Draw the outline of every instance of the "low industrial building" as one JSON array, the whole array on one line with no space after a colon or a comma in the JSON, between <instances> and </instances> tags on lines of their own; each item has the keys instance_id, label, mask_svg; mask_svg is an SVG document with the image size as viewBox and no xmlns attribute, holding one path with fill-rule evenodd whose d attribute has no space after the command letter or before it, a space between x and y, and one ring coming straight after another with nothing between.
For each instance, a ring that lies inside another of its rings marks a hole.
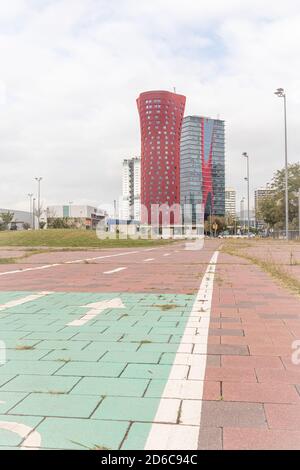
<instances>
[{"instance_id":1,"label":"low industrial building","mask_svg":"<svg viewBox=\"0 0 300 470\"><path fill-rule=\"evenodd\" d=\"M87 205L52 205L47 207L47 228L59 228L60 224L62 229L65 224L65 228L92 229L96 229L97 224L107 216L106 212L104 210Z\"/></svg>"}]
</instances>

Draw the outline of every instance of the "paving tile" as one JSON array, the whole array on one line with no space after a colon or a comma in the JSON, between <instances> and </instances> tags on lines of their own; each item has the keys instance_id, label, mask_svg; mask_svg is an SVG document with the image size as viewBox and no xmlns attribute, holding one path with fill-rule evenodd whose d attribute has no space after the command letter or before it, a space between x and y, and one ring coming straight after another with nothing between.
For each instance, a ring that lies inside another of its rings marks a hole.
<instances>
[{"instance_id":1,"label":"paving tile","mask_svg":"<svg viewBox=\"0 0 300 470\"><path fill-rule=\"evenodd\" d=\"M210 328L209 330L209 334L213 336L244 336L244 333L242 329L238 329L220 328Z\"/></svg>"},{"instance_id":2,"label":"paving tile","mask_svg":"<svg viewBox=\"0 0 300 470\"><path fill-rule=\"evenodd\" d=\"M300 398L293 386L286 384L248 383L241 383L223 382L222 393L225 401L240 401L266 403L298 403L300 406Z\"/></svg>"},{"instance_id":3,"label":"paving tile","mask_svg":"<svg viewBox=\"0 0 300 470\"><path fill-rule=\"evenodd\" d=\"M107 351L118 351L123 352L132 351L136 351L139 345L139 344L135 343L117 342L102 342L94 341L88 345L85 349L85 351L95 351L97 352L104 349Z\"/></svg>"},{"instance_id":4,"label":"paving tile","mask_svg":"<svg viewBox=\"0 0 300 470\"><path fill-rule=\"evenodd\" d=\"M83 376L92 377L92 376L99 377L118 377L126 366L126 363L111 363L89 362L77 362L68 362L62 367L57 371L56 376L76 376L85 377Z\"/></svg>"},{"instance_id":5,"label":"paving tile","mask_svg":"<svg viewBox=\"0 0 300 470\"><path fill-rule=\"evenodd\" d=\"M213 380L231 382L257 382L256 374L254 369L246 368L240 368L216 367L212 367L208 366L206 369L205 376L206 380Z\"/></svg>"},{"instance_id":6,"label":"paving tile","mask_svg":"<svg viewBox=\"0 0 300 470\"><path fill-rule=\"evenodd\" d=\"M229 367L239 367L239 368L243 367L252 368L250 369L256 368L283 369L283 365L281 360L277 357L250 356L222 356L221 362L222 366Z\"/></svg>"},{"instance_id":7,"label":"paving tile","mask_svg":"<svg viewBox=\"0 0 300 470\"><path fill-rule=\"evenodd\" d=\"M0 376L4 374L4 375L11 374L20 374L39 375L52 374L60 368L62 364L58 362L52 361L23 361L10 361L0 367Z\"/></svg>"},{"instance_id":8,"label":"paving tile","mask_svg":"<svg viewBox=\"0 0 300 470\"><path fill-rule=\"evenodd\" d=\"M7 412L24 398L25 398L27 394L25 393L8 392L2 391L4 389L1 389L0 394L0 413L3 414Z\"/></svg>"},{"instance_id":9,"label":"paving tile","mask_svg":"<svg viewBox=\"0 0 300 470\"><path fill-rule=\"evenodd\" d=\"M221 345L215 344L209 344L207 350L209 354L226 355L248 356L249 356L249 351L247 346L241 345L235 345L219 344Z\"/></svg>"},{"instance_id":10,"label":"paving tile","mask_svg":"<svg viewBox=\"0 0 300 470\"><path fill-rule=\"evenodd\" d=\"M48 449L80 449L84 450L91 449L100 449L117 450L125 436L129 423L123 422L106 421L89 419L90 420L77 419L67 418L69 419L59 418L47 418L37 427L37 431L43 436L42 441L42 447Z\"/></svg>"},{"instance_id":11,"label":"paving tile","mask_svg":"<svg viewBox=\"0 0 300 470\"><path fill-rule=\"evenodd\" d=\"M101 397L89 396L85 396L84 399L80 396L72 395L50 394L42 393L32 393L20 403L12 409L10 410L9 414L18 415L46 416L61 417L67 417L88 418L93 412L101 400Z\"/></svg>"},{"instance_id":12,"label":"paving tile","mask_svg":"<svg viewBox=\"0 0 300 470\"><path fill-rule=\"evenodd\" d=\"M139 378L162 379L168 379L171 371L171 365L157 364L129 364L122 373L120 377L135 378ZM183 378L187 376L188 372L188 366L178 365L172 368L173 376L175 378Z\"/></svg>"},{"instance_id":13,"label":"paving tile","mask_svg":"<svg viewBox=\"0 0 300 470\"><path fill-rule=\"evenodd\" d=\"M258 382L265 383L271 383L292 384L296 384L300 383L300 368L298 369L289 370L283 369L284 370L279 369L257 368L256 373Z\"/></svg>"},{"instance_id":14,"label":"paving tile","mask_svg":"<svg viewBox=\"0 0 300 470\"><path fill-rule=\"evenodd\" d=\"M214 427L220 428L227 427L266 427L266 421L263 406L257 403L241 403L235 402L213 401L203 401L201 417L201 426L209 428Z\"/></svg>"},{"instance_id":15,"label":"paving tile","mask_svg":"<svg viewBox=\"0 0 300 470\"><path fill-rule=\"evenodd\" d=\"M220 428L213 427L209 428L200 426L201 427L198 440L198 450L222 450L223 446L222 441L222 429Z\"/></svg>"},{"instance_id":16,"label":"paving tile","mask_svg":"<svg viewBox=\"0 0 300 470\"><path fill-rule=\"evenodd\" d=\"M296 431L300 431L300 405L270 404L265 404L265 410L266 416L269 428L274 429L283 429Z\"/></svg>"},{"instance_id":17,"label":"paving tile","mask_svg":"<svg viewBox=\"0 0 300 470\"><path fill-rule=\"evenodd\" d=\"M299 450L300 446L300 431L272 430L267 430L256 428L223 428L223 442L224 450Z\"/></svg>"},{"instance_id":18,"label":"paving tile","mask_svg":"<svg viewBox=\"0 0 300 470\"><path fill-rule=\"evenodd\" d=\"M152 426L152 423L133 423L129 430L129 431L122 445L121 450L143 450Z\"/></svg>"},{"instance_id":19,"label":"paving tile","mask_svg":"<svg viewBox=\"0 0 300 470\"><path fill-rule=\"evenodd\" d=\"M59 376L27 375L19 375L16 377L1 388L1 391L18 392L25 392L68 393L75 385L81 379L78 377L65 377Z\"/></svg>"},{"instance_id":20,"label":"paving tile","mask_svg":"<svg viewBox=\"0 0 300 470\"><path fill-rule=\"evenodd\" d=\"M1 387L5 384L7 383L15 377L16 377L16 374L7 375L3 374L1 375L0 376L0 387Z\"/></svg>"},{"instance_id":21,"label":"paving tile","mask_svg":"<svg viewBox=\"0 0 300 470\"><path fill-rule=\"evenodd\" d=\"M102 378L94 377L84 377L74 388L70 394L83 395L112 396L125 396L130 397L134 396L138 397L142 397L148 385L149 380L141 379L110 378L100 377Z\"/></svg>"},{"instance_id":22,"label":"paving tile","mask_svg":"<svg viewBox=\"0 0 300 470\"><path fill-rule=\"evenodd\" d=\"M159 403L159 399L155 398L120 397L105 397L105 398L99 407L92 416L93 419L106 419L132 421L146 421L153 422Z\"/></svg>"},{"instance_id":23,"label":"paving tile","mask_svg":"<svg viewBox=\"0 0 300 470\"><path fill-rule=\"evenodd\" d=\"M124 352L120 353L119 351L107 352L101 359L101 362L120 363L118 362L149 364L158 364L161 354L162 353L156 352L144 352L140 351L134 352Z\"/></svg>"},{"instance_id":24,"label":"paving tile","mask_svg":"<svg viewBox=\"0 0 300 470\"><path fill-rule=\"evenodd\" d=\"M72 350L65 351L59 350L50 352L41 359L41 361L58 361L62 362L77 361L97 362L99 360L107 353L106 349L99 347L97 352L95 351L87 351L86 349L82 351Z\"/></svg>"}]
</instances>

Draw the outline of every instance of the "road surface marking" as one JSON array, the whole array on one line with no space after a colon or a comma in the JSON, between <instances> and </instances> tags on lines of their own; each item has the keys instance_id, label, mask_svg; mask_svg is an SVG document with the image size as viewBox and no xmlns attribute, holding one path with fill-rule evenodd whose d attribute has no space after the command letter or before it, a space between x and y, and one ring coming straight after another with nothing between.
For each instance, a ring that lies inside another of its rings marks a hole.
<instances>
[{"instance_id":1,"label":"road surface marking","mask_svg":"<svg viewBox=\"0 0 300 470\"><path fill-rule=\"evenodd\" d=\"M103 274L111 274L122 271L128 268L126 267L119 267L121 268L117 268L109 271L103 272Z\"/></svg>"},{"instance_id":2,"label":"road surface marking","mask_svg":"<svg viewBox=\"0 0 300 470\"><path fill-rule=\"evenodd\" d=\"M170 256L172 254L170 253L166 253L162 256Z\"/></svg>"},{"instance_id":3,"label":"road surface marking","mask_svg":"<svg viewBox=\"0 0 300 470\"><path fill-rule=\"evenodd\" d=\"M107 309L119 308L125 308L124 304L120 298L114 298L116 299L112 299L91 303L85 306L82 307L85 308L92 308L86 314L79 319L73 321L67 324L69 326L81 326L85 324L89 321L93 319L101 313Z\"/></svg>"},{"instance_id":4,"label":"road surface marking","mask_svg":"<svg viewBox=\"0 0 300 470\"><path fill-rule=\"evenodd\" d=\"M32 268L28 268L22 269L3 272L0 272L0 276L8 275L12 274L23 273L29 271L33 271L38 270L47 269L68 264L77 263L94 260L103 259L121 256L132 254L136 254L140 252L138 251L132 251L130 252L126 252L108 255L98 256L98 257L79 259L81 260L68 261L60 263L55 263L37 267Z\"/></svg>"},{"instance_id":5,"label":"road surface marking","mask_svg":"<svg viewBox=\"0 0 300 470\"><path fill-rule=\"evenodd\" d=\"M21 447L24 450L28 446L36 448L39 448L41 444L41 437L39 433L28 426L20 423L14 422L0 421L0 429L6 430L16 434L22 438L26 438Z\"/></svg>"},{"instance_id":6,"label":"road surface marking","mask_svg":"<svg viewBox=\"0 0 300 470\"><path fill-rule=\"evenodd\" d=\"M0 303L0 311L6 310L6 309L10 308L30 302L38 299L47 295L52 294L52 292L44 291L36 294L32 294L23 298L17 299L18 300L13 300L1 305Z\"/></svg>"},{"instance_id":7,"label":"road surface marking","mask_svg":"<svg viewBox=\"0 0 300 470\"><path fill-rule=\"evenodd\" d=\"M177 352L173 364L169 377L161 397L161 401L168 398L178 398L183 399L183 403L188 399L193 399L193 414L200 418L196 425L190 421L191 410L185 407L184 412L181 416L180 424L157 424L159 416L156 416L150 430L145 446L145 450L181 450L179 449L193 450L197 450L200 429L203 391L206 365L207 359L207 346L208 340L209 320L207 320L201 331L201 336L206 347L201 349L204 354L191 354L188 360L187 355ZM215 271L219 252L215 252L210 261L204 275L181 340L180 347L185 343L193 343L192 336L190 332L196 318L210 318ZM193 364L193 376L179 380L174 380L174 374L172 373L181 363L188 363ZM158 407L158 411L162 408Z\"/></svg>"},{"instance_id":8,"label":"road surface marking","mask_svg":"<svg viewBox=\"0 0 300 470\"><path fill-rule=\"evenodd\" d=\"M144 262L147 262L152 261L155 259L153 258L147 258L149 259L145 259Z\"/></svg>"}]
</instances>

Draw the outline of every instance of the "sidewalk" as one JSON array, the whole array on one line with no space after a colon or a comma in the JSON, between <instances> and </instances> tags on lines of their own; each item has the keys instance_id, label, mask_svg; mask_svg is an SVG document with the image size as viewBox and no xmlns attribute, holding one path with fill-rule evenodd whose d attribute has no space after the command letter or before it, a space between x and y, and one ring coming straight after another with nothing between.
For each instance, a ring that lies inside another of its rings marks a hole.
<instances>
[{"instance_id":1,"label":"sidewalk","mask_svg":"<svg viewBox=\"0 0 300 470\"><path fill-rule=\"evenodd\" d=\"M242 259L224 254L220 254L216 274L208 346L208 359L202 411L199 449L300 449L300 365L292 364L292 342L300 339L300 309L299 298L277 284L271 277L256 266ZM218 400L209 392L217 382L219 389L219 396Z\"/></svg>"}]
</instances>

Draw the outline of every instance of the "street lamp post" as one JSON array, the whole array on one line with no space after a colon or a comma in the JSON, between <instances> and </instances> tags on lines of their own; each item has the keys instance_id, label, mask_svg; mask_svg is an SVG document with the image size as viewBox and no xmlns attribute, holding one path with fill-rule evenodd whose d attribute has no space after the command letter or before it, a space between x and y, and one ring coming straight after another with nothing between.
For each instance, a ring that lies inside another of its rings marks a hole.
<instances>
[{"instance_id":1,"label":"street lamp post","mask_svg":"<svg viewBox=\"0 0 300 470\"><path fill-rule=\"evenodd\" d=\"M245 152L244 151L242 155L247 159L247 176L245 179L247 182L247 209L248 227L248 238L250 235L250 190L249 171L249 157L247 153Z\"/></svg>"},{"instance_id":2,"label":"street lamp post","mask_svg":"<svg viewBox=\"0 0 300 470\"><path fill-rule=\"evenodd\" d=\"M32 203L33 193L28 193L28 195L30 203L30 213L31 225L33 228L33 214Z\"/></svg>"},{"instance_id":3,"label":"street lamp post","mask_svg":"<svg viewBox=\"0 0 300 470\"><path fill-rule=\"evenodd\" d=\"M289 209L288 205L289 201L288 194L288 156L287 133L287 123L286 100L286 94L283 88L278 88L275 92L275 94L279 97L284 99L284 123L285 145L285 224L286 238L288 241L289 237Z\"/></svg>"},{"instance_id":4,"label":"street lamp post","mask_svg":"<svg viewBox=\"0 0 300 470\"><path fill-rule=\"evenodd\" d=\"M36 198L33 198L32 213L33 222L32 225L33 230L35 230L35 208Z\"/></svg>"},{"instance_id":5,"label":"street lamp post","mask_svg":"<svg viewBox=\"0 0 300 470\"><path fill-rule=\"evenodd\" d=\"M42 179L42 177L35 177L36 182L37 180L38 186L38 206L37 210L38 224L38 230L40 227L40 217L41 213L40 196L40 186Z\"/></svg>"}]
</instances>

